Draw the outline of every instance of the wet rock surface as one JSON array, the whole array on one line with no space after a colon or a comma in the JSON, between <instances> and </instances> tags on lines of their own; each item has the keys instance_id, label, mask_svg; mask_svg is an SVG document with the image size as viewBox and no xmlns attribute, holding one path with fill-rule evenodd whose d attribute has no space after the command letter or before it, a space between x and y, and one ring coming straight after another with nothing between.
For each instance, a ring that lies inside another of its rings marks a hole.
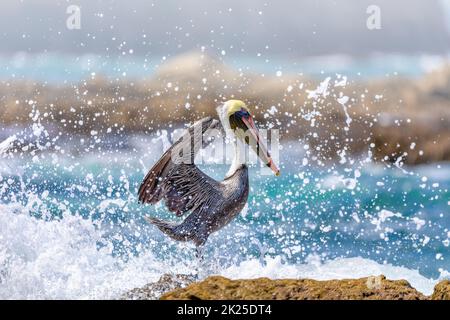
<instances>
[{"instance_id":1,"label":"wet rock surface","mask_svg":"<svg viewBox=\"0 0 450 320\"><path fill-rule=\"evenodd\" d=\"M181 288L186 286L196 280L194 276L190 275L176 274L165 274L156 282L150 283L141 288L136 288L128 292L120 298L126 300L154 300L158 299L161 295L169 291Z\"/></svg>"},{"instance_id":2,"label":"wet rock surface","mask_svg":"<svg viewBox=\"0 0 450 320\"><path fill-rule=\"evenodd\" d=\"M431 297L431 299L436 300L450 300L450 280L445 280L440 282L435 286L434 291Z\"/></svg>"},{"instance_id":3,"label":"wet rock surface","mask_svg":"<svg viewBox=\"0 0 450 320\"><path fill-rule=\"evenodd\" d=\"M150 283L141 288L136 288L123 295L120 299L131 300L153 300L157 299L168 300L450 300L450 280L443 280L436 285L432 296L426 296L415 289L405 280L388 280L384 275L355 279L331 280L322 281L307 279L274 279L265 278L233 280L219 276L212 276L198 282L195 276L180 274L165 274L156 282Z\"/></svg>"},{"instance_id":4,"label":"wet rock surface","mask_svg":"<svg viewBox=\"0 0 450 320\"><path fill-rule=\"evenodd\" d=\"M191 284L185 288L176 289L161 296L161 299L211 299L266 300L284 300L288 299L293 300L346 300L350 299L361 300L422 300L428 298L415 289L405 280L387 280L384 276L355 279L321 281L306 279L290 279L272 280L267 278L263 278L246 280L232 280L218 276L212 276L200 282Z\"/></svg>"}]
</instances>

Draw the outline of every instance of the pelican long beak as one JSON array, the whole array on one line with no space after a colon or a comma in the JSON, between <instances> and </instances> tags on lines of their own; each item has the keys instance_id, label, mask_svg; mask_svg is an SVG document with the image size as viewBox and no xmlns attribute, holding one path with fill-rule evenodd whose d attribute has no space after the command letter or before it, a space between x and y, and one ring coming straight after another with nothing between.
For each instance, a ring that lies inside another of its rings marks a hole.
<instances>
[{"instance_id":1,"label":"pelican long beak","mask_svg":"<svg viewBox=\"0 0 450 320\"><path fill-rule=\"evenodd\" d=\"M242 120L245 125L253 138L254 138L256 146L256 152L258 156L263 162L266 166L270 168L274 172L277 177L281 174L279 169L272 159L267 149L267 148L262 140L258 130L255 124L251 115L246 117L242 117Z\"/></svg>"}]
</instances>

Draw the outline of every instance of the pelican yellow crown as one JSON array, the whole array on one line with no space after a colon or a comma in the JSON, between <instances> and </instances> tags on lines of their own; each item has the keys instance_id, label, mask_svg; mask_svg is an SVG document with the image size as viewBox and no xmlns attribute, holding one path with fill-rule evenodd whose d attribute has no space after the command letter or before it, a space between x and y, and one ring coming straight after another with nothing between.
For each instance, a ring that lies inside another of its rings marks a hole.
<instances>
[{"instance_id":1,"label":"pelican yellow crown","mask_svg":"<svg viewBox=\"0 0 450 320\"><path fill-rule=\"evenodd\" d=\"M249 110L245 103L243 101L239 100L228 100L228 101L224 103L228 106L227 111L227 115L229 116L242 109L245 109L248 113L249 111Z\"/></svg>"},{"instance_id":2,"label":"pelican yellow crown","mask_svg":"<svg viewBox=\"0 0 450 320\"><path fill-rule=\"evenodd\" d=\"M240 109L245 109L246 111L250 113L249 109L246 105L242 100L233 100L233 99L225 102L225 104L227 112L227 116L229 117L236 112L242 110ZM275 174L276 176L280 176L280 170L278 170Z\"/></svg>"}]
</instances>

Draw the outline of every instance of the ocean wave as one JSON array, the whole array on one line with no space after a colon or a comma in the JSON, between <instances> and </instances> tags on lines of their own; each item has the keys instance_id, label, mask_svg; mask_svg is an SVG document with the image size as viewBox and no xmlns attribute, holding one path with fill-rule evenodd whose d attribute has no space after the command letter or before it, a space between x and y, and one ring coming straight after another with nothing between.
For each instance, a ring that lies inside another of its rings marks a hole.
<instances>
[{"instance_id":1,"label":"ocean wave","mask_svg":"<svg viewBox=\"0 0 450 320\"><path fill-rule=\"evenodd\" d=\"M112 244L105 240L104 235L97 222L64 212L62 219L46 221L30 216L28 209L18 204L0 204L0 298L5 299L112 299L117 298L131 289L155 281L168 270L172 273L191 274L195 261L185 261L181 263L159 258L150 250L138 256L133 257L126 261L112 254ZM291 264L283 262L279 255L262 259L247 259L237 264L207 273L203 275L218 274L232 278L255 278L259 277L280 278L308 278L322 280L331 279L356 278L383 274L390 279L406 279L414 287L425 294L430 294L437 281L420 275L418 271L386 264L380 264L371 260L358 257L352 258L342 258L323 262L317 257L313 256L304 264Z\"/></svg>"},{"instance_id":2,"label":"ocean wave","mask_svg":"<svg viewBox=\"0 0 450 320\"><path fill-rule=\"evenodd\" d=\"M104 242L103 234L92 221L66 213L62 219L50 221L41 220L30 216L25 208L18 205L0 205L0 298L5 299L105 299L118 297L122 292L145 284L156 279L164 270L164 264L154 260L151 254L126 262L112 255L112 245Z\"/></svg>"}]
</instances>

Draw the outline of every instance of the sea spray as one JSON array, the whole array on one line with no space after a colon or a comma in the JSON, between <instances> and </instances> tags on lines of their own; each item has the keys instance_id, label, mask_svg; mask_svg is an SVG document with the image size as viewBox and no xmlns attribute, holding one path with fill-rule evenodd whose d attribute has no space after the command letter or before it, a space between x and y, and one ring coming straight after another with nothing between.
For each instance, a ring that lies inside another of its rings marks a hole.
<instances>
[{"instance_id":1,"label":"sea spray","mask_svg":"<svg viewBox=\"0 0 450 320\"><path fill-rule=\"evenodd\" d=\"M376 148L369 134L360 136L368 143L360 157L351 152L350 138L339 140L335 130L353 129L358 119L347 109L352 124L345 113L330 124L323 119L330 116L329 103L356 103L348 92L349 100L343 101L346 79L329 77L317 87L305 106L299 106L298 115L292 114L292 125L300 118L310 123L305 138L283 142L282 163L286 173L275 181L259 175L254 167L250 168L251 191L247 210L227 227L211 237L205 249L205 257L208 267L204 275L221 274L232 277L308 277L312 278L353 277L384 274L391 278L405 278L426 294L435 280L446 275L450 267L448 263L449 224L444 213L448 211L450 171L447 165L411 169L403 166L411 175L390 164L373 164L372 151ZM136 192L145 172L167 148L172 131L161 131L159 135L132 135L94 127L87 136L54 133L43 125L42 114L33 100L31 116L34 125L16 133L14 142L9 140L3 163L11 169L0 174L0 298L116 298L128 290L155 281L164 273L196 273L194 249L191 245L174 243L144 221L143 216L151 215L179 222L162 206L142 206L137 203ZM222 179L228 167L217 162L210 166L202 166L202 170L217 179ZM282 110L278 103L267 107L267 125L279 126L276 117ZM309 94L303 86L296 85L288 92ZM338 159L331 158L326 152L331 150Z\"/></svg>"}]
</instances>

